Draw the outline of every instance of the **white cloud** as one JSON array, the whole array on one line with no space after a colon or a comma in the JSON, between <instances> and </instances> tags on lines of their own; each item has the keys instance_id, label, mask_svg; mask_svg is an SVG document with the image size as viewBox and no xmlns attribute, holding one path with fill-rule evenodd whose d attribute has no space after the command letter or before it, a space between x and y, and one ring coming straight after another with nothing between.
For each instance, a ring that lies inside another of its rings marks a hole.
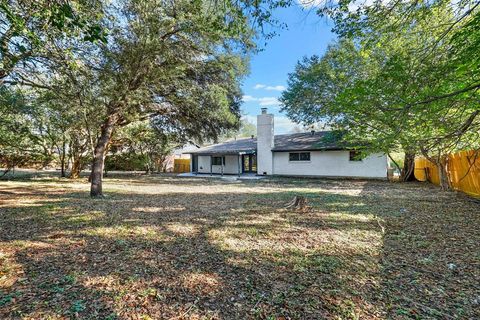
<instances>
[{"instance_id":1,"label":"white cloud","mask_svg":"<svg viewBox=\"0 0 480 320\"><path fill-rule=\"evenodd\" d=\"M267 85L266 90L283 91L287 88L286 87L281 85L276 85L278 86L268 86Z\"/></svg>"},{"instance_id":2,"label":"white cloud","mask_svg":"<svg viewBox=\"0 0 480 320\"><path fill-rule=\"evenodd\" d=\"M274 97L262 97L258 98L248 95L244 95L241 99L245 102L258 102L260 106L276 106L280 105L278 98Z\"/></svg>"},{"instance_id":3,"label":"white cloud","mask_svg":"<svg viewBox=\"0 0 480 320\"><path fill-rule=\"evenodd\" d=\"M273 97L263 97L258 99L260 107L261 106L270 106L279 105L280 103L277 98Z\"/></svg>"},{"instance_id":4,"label":"white cloud","mask_svg":"<svg viewBox=\"0 0 480 320\"><path fill-rule=\"evenodd\" d=\"M242 98L243 101L246 102L254 101L258 101L258 99L252 96L248 95L244 95Z\"/></svg>"},{"instance_id":5,"label":"white cloud","mask_svg":"<svg viewBox=\"0 0 480 320\"><path fill-rule=\"evenodd\" d=\"M286 87L281 85L272 86L261 84L256 84L253 88L257 90L260 89L262 89L270 91L282 91L286 89Z\"/></svg>"}]
</instances>

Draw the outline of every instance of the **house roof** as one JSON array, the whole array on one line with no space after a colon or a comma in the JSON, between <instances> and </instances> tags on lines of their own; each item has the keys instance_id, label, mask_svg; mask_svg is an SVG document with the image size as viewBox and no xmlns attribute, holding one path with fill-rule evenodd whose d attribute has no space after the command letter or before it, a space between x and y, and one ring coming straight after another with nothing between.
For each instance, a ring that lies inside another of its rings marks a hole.
<instances>
[{"instance_id":1,"label":"house roof","mask_svg":"<svg viewBox=\"0 0 480 320\"><path fill-rule=\"evenodd\" d=\"M189 142L181 147L177 148L173 150L173 154L176 156L179 156L183 154L187 154L200 148L200 147L194 144Z\"/></svg>"},{"instance_id":2,"label":"house roof","mask_svg":"<svg viewBox=\"0 0 480 320\"><path fill-rule=\"evenodd\" d=\"M339 142L341 137L339 133L334 131L320 131L318 132L300 133L277 135L274 138L274 148L271 150L275 152L286 151L304 151L327 150L343 150L347 147Z\"/></svg>"},{"instance_id":3,"label":"house roof","mask_svg":"<svg viewBox=\"0 0 480 320\"><path fill-rule=\"evenodd\" d=\"M337 132L329 131L319 131L321 132L310 133L300 133L277 135L274 136L274 145L273 152L290 151L304 151L327 150L340 150L347 149L347 147L339 142L340 136ZM257 146L257 138L245 138L230 141L218 144L211 145L188 152L192 154L202 154L206 155L223 154L255 153Z\"/></svg>"},{"instance_id":4,"label":"house roof","mask_svg":"<svg viewBox=\"0 0 480 320\"><path fill-rule=\"evenodd\" d=\"M247 153L254 153L257 148L257 138L244 138L217 144L212 145L200 148L193 151L187 152L193 154L203 154L207 155L218 154L238 154L242 152Z\"/></svg>"}]
</instances>

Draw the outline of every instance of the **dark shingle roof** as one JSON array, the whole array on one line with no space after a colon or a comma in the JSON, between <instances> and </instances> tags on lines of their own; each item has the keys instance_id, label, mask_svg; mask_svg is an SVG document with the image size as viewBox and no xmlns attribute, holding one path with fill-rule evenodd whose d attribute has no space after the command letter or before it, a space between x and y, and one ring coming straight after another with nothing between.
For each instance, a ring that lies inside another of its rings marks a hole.
<instances>
[{"instance_id":1,"label":"dark shingle roof","mask_svg":"<svg viewBox=\"0 0 480 320\"><path fill-rule=\"evenodd\" d=\"M302 151L325 150L340 150L347 149L347 147L339 142L340 136L337 132L327 131L319 131L321 132L309 133L297 133L291 134L275 135L274 140L274 148L271 150L275 152L284 151ZM257 138L245 138L208 146L197 149L187 153L198 154L203 154L207 155L214 154L238 154L239 152L252 153L256 151L257 147Z\"/></svg>"},{"instance_id":2,"label":"dark shingle roof","mask_svg":"<svg viewBox=\"0 0 480 320\"><path fill-rule=\"evenodd\" d=\"M256 152L257 146L257 138L244 138L246 139L241 139L229 141L224 143L216 144L200 148L196 150L188 152L194 154L238 154L239 152L252 153Z\"/></svg>"},{"instance_id":3,"label":"dark shingle roof","mask_svg":"<svg viewBox=\"0 0 480 320\"><path fill-rule=\"evenodd\" d=\"M299 151L306 150L304 151L323 150L341 150L347 148L340 143L339 142L340 136L337 132L329 131L319 131L321 132L297 133L292 134L276 135L274 139L274 147L271 151Z\"/></svg>"}]
</instances>

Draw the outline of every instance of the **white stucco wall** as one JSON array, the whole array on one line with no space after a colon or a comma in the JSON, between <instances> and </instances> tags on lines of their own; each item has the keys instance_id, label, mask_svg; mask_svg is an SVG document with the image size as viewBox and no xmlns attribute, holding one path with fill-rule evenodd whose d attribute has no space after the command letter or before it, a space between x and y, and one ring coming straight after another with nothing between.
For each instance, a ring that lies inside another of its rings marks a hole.
<instances>
[{"instance_id":1,"label":"white stucco wall","mask_svg":"<svg viewBox=\"0 0 480 320\"><path fill-rule=\"evenodd\" d=\"M273 152L273 174L278 175L316 176L325 176L379 178L387 178L387 159L385 154L372 154L360 161L349 161L349 151L311 151L311 161L302 162L300 161L289 161L289 152Z\"/></svg>"},{"instance_id":2,"label":"white stucco wall","mask_svg":"<svg viewBox=\"0 0 480 320\"><path fill-rule=\"evenodd\" d=\"M238 174L238 155L226 155L225 158L224 174ZM210 173L210 166L211 156L204 156L198 155L198 173ZM212 172L215 173L221 174L221 165L212 165Z\"/></svg>"},{"instance_id":3,"label":"white stucco wall","mask_svg":"<svg viewBox=\"0 0 480 320\"><path fill-rule=\"evenodd\" d=\"M198 158L198 172L201 173L210 173L210 156L203 156L199 155Z\"/></svg>"},{"instance_id":4,"label":"white stucco wall","mask_svg":"<svg viewBox=\"0 0 480 320\"><path fill-rule=\"evenodd\" d=\"M261 112L263 113L257 116L257 173L262 176L265 172L268 175L272 174L272 163L273 155L271 151L274 145L274 115L265 113Z\"/></svg>"},{"instance_id":5,"label":"white stucco wall","mask_svg":"<svg viewBox=\"0 0 480 320\"><path fill-rule=\"evenodd\" d=\"M234 155L229 155L225 156L225 164L223 173L226 174L238 174L238 156ZM221 173L221 165L216 165L212 166L212 172L215 173Z\"/></svg>"}]
</instances>

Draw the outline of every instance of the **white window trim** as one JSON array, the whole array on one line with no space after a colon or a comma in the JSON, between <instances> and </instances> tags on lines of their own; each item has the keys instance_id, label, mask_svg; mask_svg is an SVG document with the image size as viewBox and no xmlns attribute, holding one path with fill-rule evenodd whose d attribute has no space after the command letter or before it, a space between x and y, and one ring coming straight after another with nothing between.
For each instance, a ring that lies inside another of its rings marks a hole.
<instances>
[{"instance_id":1,"label":"white window trim","mask_svg":"<svg viewBox=\"0 0 480 320\"><path fill-rule=\"evenodd\" d=\"M310 151L296 151L294 152L290 152L288 153L289 163L310 163L311 161L311 156L312 156ZM310 156L310 160L290 160L290 154L292 154L293 153L297 153L299 154L304 153L308 153Z\"/></svg>"}]
</instances>

